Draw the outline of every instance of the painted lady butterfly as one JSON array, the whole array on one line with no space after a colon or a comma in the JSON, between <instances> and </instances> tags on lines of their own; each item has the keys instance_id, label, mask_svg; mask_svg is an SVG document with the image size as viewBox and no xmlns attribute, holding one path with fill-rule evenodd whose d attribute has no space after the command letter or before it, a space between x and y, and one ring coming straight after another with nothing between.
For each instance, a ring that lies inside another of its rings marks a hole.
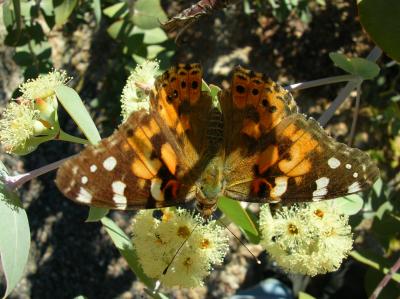
<instances>
[{"instance_id":1,"label":"painted lady butterfly","mask_svg":"<svg viewBox=\"0 0 400 299\"><path fill-rule=\"evenodd\" d=\"M67 161L58 171L56 184L65 196L81 204L112 209L132 209L157 208L176 205L195 199L197 208L205 218L209 217L215 209L218 198L223 195L241 201L264 203L315 201L334 198L358 192L371 186L379 175L379 170L366 153L337 142L327 135L316 121L299 113L291 94L262 74L239 67L234 71L230 90L222 90L218 96L219 105L214 105L209 94L201 91L202 71L200 64L182 64L171 68L158 78L151 94L151 111L141 110L133 113L125 123L113 134L95 146L89 146L77 156Z\"/></svg>"}]
</instances>

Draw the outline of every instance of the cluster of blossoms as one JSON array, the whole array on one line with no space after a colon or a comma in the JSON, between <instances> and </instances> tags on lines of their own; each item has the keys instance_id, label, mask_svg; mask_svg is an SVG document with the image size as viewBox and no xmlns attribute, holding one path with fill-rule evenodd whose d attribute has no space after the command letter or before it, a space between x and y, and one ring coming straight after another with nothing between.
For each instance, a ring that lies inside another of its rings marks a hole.
<instances>
[{"instance_id":1,"label":"cluster of blossoms","mask_svg":"<svg viewBox=\"0 0 400 299\"><path fill-rule=\"evenodd\" d=\"M64 71L54 71L44 75L40 75L37 79L28 81L20 85L19 89L22 95L19 99L11 101L4 110L0 122L0 141L5 151L22 155L32 152L41 143L53 139L59 132L59 127L57 113L58 102L55 94L55 90L58 86L66 84L69 79Z\"/></svg>"},{"instance_id":2,"label":"cluster of blossoms","mask_svg":"<svg viewBox=\"0 0 400 299\"><path fill-rule=\"evenodd\" d=\"M262 234L261 244L280 267L289 272L303 274L312 276L334 271L338 269L342 261L348 254L352 247L353 242L352 237L351 228L348 224L348 217L340 214L333 208L331 201L321 201L323 202L297 204L274 211L267 205L263 205L260 214L260 227Z\"/></svg>"},{"instance_id":3,"label":"cluster of blossoms","mask_svg":"<svg viewBox=\"0 0 400 299\"><path fill-rule=\"evenodd\" d=\"M206 221L200 216L183 209L163 209L161 218L160 219L153 216L154 210L143 210L138 213L133 222L133 244L138 255L140 263L145 274L150 277L158 280L166 287L178 286L188 288L203 285L204 278L209 275L213 265L221 264L229 248L228 243L228 238L225 231L213 221ZM168 270L164 275L163 273L170 263Z\"/></svg>"},{"instance_id":4,"label":"cluster of blossoms","mask_svg":"<svg viewBox=\"0 0 400 299\"><path fill-rule=\"evenodd\" d=\"M148 110L150 105L149 96L149 91L153 88L155 81L156 76L159 74L159 62L155 61L145 61L136 67L128 78L126 84L123 89L121 97L121 104L123 121L126 121L130 114L135 111L142 109Z\"/></svg>"}]
</instances>

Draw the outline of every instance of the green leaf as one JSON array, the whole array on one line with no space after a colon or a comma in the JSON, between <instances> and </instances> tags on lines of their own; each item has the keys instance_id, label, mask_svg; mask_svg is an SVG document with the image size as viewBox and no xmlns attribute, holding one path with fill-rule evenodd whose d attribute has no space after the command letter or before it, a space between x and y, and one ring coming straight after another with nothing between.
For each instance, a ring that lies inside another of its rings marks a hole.
<instances>
[{"instance_id":1,"label":"green leaf","mask_svg":"<svg viewBox=\"0 0 400 299\"><path fill-rule=\"evenodd\" d=\"M139 263L138 258L135 251L131 241L129 237L108 217L103 217L101 221L104 227L111 238L114 244L121 254L125 259L131 269L135 274L145 285L153 290L154 284L153 280L146 276L143 271Z\"/></svg>"},{"instance_id":2,"label":"green leaf","mask_svg":"<svg viewBox=\"0 0 400 299\"><path fill-rule=\"evenodd\" d=\"M118 20L109 26L107 29L108 34L113 38L116 39L118 38L125 39L128 37L132 30L133 24L125 20Z\"/></svg>"},{"instance_id":3,"label":"green leaf","mask_svg":"<svg viewBox=\"0 0 400 299\"><path fill-rule=\"evenodd\" d=\"M375 78L379 73L380 69L377 64L366 59L357 57L355 58L349 58L343 54L339 53L330 53L329 56L336 66L351 74L359 76L366 80Z\"/></svg>"},{"instance_id":4,"label":"green leaf","mask_svg":"<svg viewBox=\"0 0 400 299\"><path fill-rule=\"evenodd\" d=\"M22 276L28 259L30 244L30 232L28 219L25 211L22 207L18 196L13 192L6 190L4 183L0 182L0 254L2 267L6 281L6 290L3 298L7 297L18 283ZM7 175L6 168L0 161L0 168L1 176Z\"/></svg>"},{"instance_id":5,"label":"green leaf","mask_svg":"<svg viewBox=\"0 0 400 299\"><path fill-rule=\"evenodd\" d=\"M400 61L400 24L399 20L400 12L400 0L358 0L358 10L361 24L372 39L388 56L397 61Z\"/></svg>"},{"instance_id":6,"label":"green leaf","mask_svg":"<svg viewBox=\"0 0 400 299\"><path fill-rule=\"evenodd\" d=\"M104 9L103 12L105 15L111 18L116 18L121 17L127 14L128 12L128 8L126 2L121 2L110 6Z\"/></svg>"},{"instance_id":7,"label":"green leaf","mask_svg":"<svg viewBox=\"0 0 400 299\"><path fill-rule=\"evenodd\" d=\"M242 229L249 241L255 244L259 243L260 237L256 225L246 211L246 210L241 207L240 202L231 199L226 197L222 197L218 199L218 208L233 222L240 228Z\"/></svg>"},{"instance_id":8,"label":"green leaf","mask_svg":"<svg viewBox=\"0 0 400 299\"><path fill-rule=\"evenodd\" d=\"M27 66L32 65L33 61L33 57L31 53L22 51L20 52L15 53L13 58L16 63L21 66Z\"/></svg>"},{"instance_id":9,"label":"green leaf","mask_svg":"<svg viewBox=\"0 0 400 299\"><path fill-rule=\"evenodd\" d=\"M100 220L108 214L109 210L109 209L93 207L90 207L88 216L86 220L86 222L96 222Z\"/></svg>"},{"instance_id":10,"label":"green leaf","mask_svg":"<svg viewBox=\"0 0 400 299\"><path fill-rule=\"evenodd\" d=\"M400 227L400 222L399 218L389 211L385 211L380 219L375 217L371 228L372 232L376 235L377 239L381 242L384 247L387 248L391 240L394 239L398 232Z\"/></svg>"},{"instance_id":11,"label":"green leaf","mask_svg":"<svg viewBox=\"0 0 400 299\"><path fill-rule=\"evenodd\" d=\"M97 25L99 25L101 20L102 13L101 8L101 0L92 0L91 6L94 12L95 18L96 16Z\"/></svg>"},{"instance_id":12,"label":"green leaf","mask_svg":"<svg viewBox=\"0 0 400 299\"><path fill-rule=\"evenodd\" d=\"M97 144L101 139L98 131L95 125L81 99L74 89L63 85L56 88L55 91L58 99L68 113L75 122L91 144Z\"/></svg>"},{"instance_id":13,"label":"green leaf","mask_svg":"<svg viewBox=\"0 0 400 299\"><path fill-rule=\"evenodd\" d=\"M155 59L158 55L164 51L165 51L165 48L161 46L157 45L151 45L147 47L147 59Z\"/></svg>"},{"instance_id":14,"label":"green leaf","mask_svg":"<svg viewBox=\"0 0 400 299\"><path fill-rule=\"evenodd\" d=\"M350 257L351 256L358 261L369 266L374 269L378 270L384 274L388 273L392 265L388 260L381 256L379 256L366 250L359 250L355 251L351 251L350 253ZM391 278L393 280L397 282L398 283L400 283L400 273L394 273Z\"/></svg>"},{"instance_id":15,"label":"green leaf","mask_svg":"<svg viewBox=\"0 0 400 299\"><path fill-rule=\"evenodd\" d=\"M131 34L143 34L144 36L143 43L148 44L158 44L163 42L167 40L168 38L166 34L161 28L145 29L140 28L136 26L133 30Z\"/></svg>"},{"instance_id":16,"label":"green leaf","mask_svg":"<svg viewBox=\"0 0 400 299\"><path fill-rule=\"evenodd\" d=\"M163 23L167 18L160 4L160 0L137 0L134 5L132 18L132 22L143 29L150 29L160 27L160 23Z\"/></svg>"},{"instance_id":17,"label":"green leaf","mask_svg":"<svg viewBox=\"0 0 400 299\"><path fill-rule=\"evenodd\" d=\"M354 215L358 213L362 208L364 204L364 201L362 197L356 194L352 194L344 197L334 199L334 207L341 212L346 215Z\"/></svg>"},{"instance_id":18,"label":"green leaf","mask_svg":"<svg viewBox=\"0 0 400 299\"><path fill-rule=\"evenodd\" d=\"M56 0L52 2L54 3L54 9L55 19L56 25L61 26L66 23L69 17L72 13L74 9L77 4L77 0Z\"/></svg>"},{"instance_id":19,"label":"green leaf","mask_svg":"<svg viewBox=\"0 0 400 299\"><path fill-rule=\"evenodd\" d=\"M314 299L316 298L308 294L303 292L299 292L298 299Z\"/></svg>"}]
</instances>

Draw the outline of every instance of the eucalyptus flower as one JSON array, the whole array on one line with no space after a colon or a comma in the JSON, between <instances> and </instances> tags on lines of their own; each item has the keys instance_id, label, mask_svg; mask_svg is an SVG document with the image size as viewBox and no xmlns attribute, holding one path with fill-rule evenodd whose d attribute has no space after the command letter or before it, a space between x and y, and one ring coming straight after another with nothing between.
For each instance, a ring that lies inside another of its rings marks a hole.
<instances>
[{"instance_id":1,"label":"eucalyptus flower","mask_svg":"<svg viewBox=\"0 0 400 299\"><path fill-rule=\"evenodd\" d=\"M54 70L47 74L43 75L43 74L39 75L36 79L31 79L26 82L22 83L19 87L21 93L23 98L33 100L40 99L44 100L54 95L55 95L55 88L61 85L65 85L71 78L66 75L68 74L64 71Z\"/></svg>"},{"instance_id":2,"label":"eucalyptus flower","mask_svg":"<svg viewBox=\"0 0 400 299\"><path fill-rule=\"evenodd\" d=\"M29 142L35 135L46 131L46 128L39 119L40 112L34 108L33 102L26 100L21 101L13 101L8 104L2 114L2 118L0 120L0 141L5 151L9 153L19 153L20 151L24 151L31 148Z\"/></svg>"},{"instance_id":3,"label":"eucalyptus flower","mask_svg":"<svg viewBox=\"0 0 400 299\"><path fill-rule=\"evenodd\" d=\"M228 250L228 238L223 229L213 221L205 222L202 217L194 214L183 209L163 209L161 219L153 217L153 210L143 210L138 213L133 222L133 236L132 240L141 265L145 274L154 279L158 280L166 287L178 286L188 288L199 286L203 285L204 278L209 275L213 265L221 264ZM166 268L167 272L163 274Z\"/></svg>"},{"instance_id":4,"label":"eucalyptus flower","mask_svg":"<svg viewBox=\"0 0 400 299\"><path fill-rule=\"evenodd\" d=\"M260 217L260 227L262 234L261 244L280 267L288 272L308 275L313 276L337 270L352 248L353 243L351 229L348 223L348 217L340 214L334 209L329 201L322 201L324 202L312 203L295 204L289 207L285 207L272 211L269 205L265 205L261 208Z\"/></svg>"},{"instance_id":5,"label":"eucalyptus flower","mask_svg":"<svg viewBox=\"0 0 400 299\"><path fill-rule=\"evenodd\" d=\"M121 102L123 121L127 119L132 112L142 109L149 109L150 104L149 101L149 92L154 86L155 79L159 72L159 61L144 61L143 63L138 65L132 72L128 78L122 92L121 98Z\"/></svg>"}]
</instances>

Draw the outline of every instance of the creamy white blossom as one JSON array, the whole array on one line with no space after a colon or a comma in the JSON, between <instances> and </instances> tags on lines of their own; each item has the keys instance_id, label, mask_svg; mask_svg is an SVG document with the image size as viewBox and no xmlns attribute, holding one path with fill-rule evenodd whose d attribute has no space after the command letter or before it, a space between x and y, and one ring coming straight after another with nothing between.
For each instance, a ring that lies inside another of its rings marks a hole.
<instances>
[{"instance_id":1,"label":"creamy white blossom","mask_svg":"<svg viewBox=\"0 0 400 299\"><path fill-rule=\"evenodd\" d=\"M183 209L163 209L163 215L161 219L153 218L153 210L144 210L139 212L135 218L133 224L133 236L132 240L144 272L150 277L158 280L166 287L178 286L188 288L203 285L204 278L209 275L212 265L221 264L228 250L228 238L224 230L213 221L205 222L202 217L189 212ZM166 274L162 274L171 261L172 262ZM179 251L178 250L182 244L184 244Z\"/></svg>"},{"instance_id":2,"label":"creamy white blossom","mask_svg":"<svg viewBox=\"0 0 400 299\"><path fill-rule=\"evenodd\" d=\"M337 270L352 248L353 243L351 229L348 223L348 217L341 215L334 209L329 201L322 201L324 202L312 203L296 204L289 207L285 207L272 211L269 205L265 205L261 208L260 217L260 227L262 234L261 244L280 267L289 272L304 274L312 276Z\"/></svg>"}]
</instances>

